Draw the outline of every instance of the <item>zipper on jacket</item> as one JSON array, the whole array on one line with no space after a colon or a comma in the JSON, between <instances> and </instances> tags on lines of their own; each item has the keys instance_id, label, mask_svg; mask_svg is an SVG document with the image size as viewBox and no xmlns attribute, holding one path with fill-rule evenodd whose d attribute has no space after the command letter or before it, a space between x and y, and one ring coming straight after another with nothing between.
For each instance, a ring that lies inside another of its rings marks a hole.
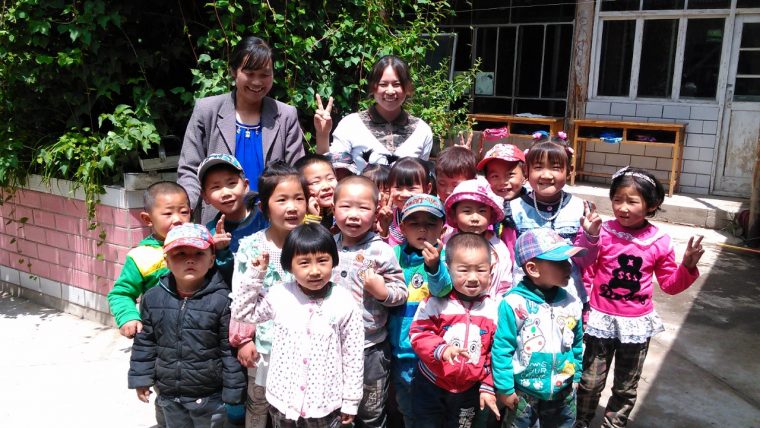
<instances>
[{"instance_id":1,"label":"zipper on jacket","mask_svg":"<svg viewBox=\"0 0 760 428\"><path fill-rule=\"evenodd\" d=\"M470 325L471 317L470 311L474 303L470 303L469 308L465 308L466 319L465 330L465 335L463 345L463 347L468 354L469 354L468 346ZM460 361L459 373L460 379L465 370L465 365L467 361Z\"/></svg>"},{"instance_id":2,"label":"zipper on jacket","mask_svg":"<svg viewBox=\"0 0 760 428\"><path fill-rule=\"evenodd\" d=\"M551 327L547 330L549 334L548 335L552 343L550 348L552 356L552 362L551 369L549 373L550 393L550 397L554 398L553 397L554 391L554 383L552 379L554 373L556 369L556 352L553 351L554 347L553 346L554 335L552 332L555 322L555 318L553 310L553 305L549 304L551 319Z\"/></svg>"},{"instance_id":3,"label":"zipper on jacket","mask_svg":"<svg viewBox=\"0 0 760 428\"><path fill-rule=\"evenodd\" d=\"M177 331L178 339L177 343L178 355L176 372L177 374L176 384L177 386L178 395L181 395L181 381L180 383L181 375L182 351L182 323L188 298L184 297L182 303L177 320Z\"/></svg>"}]
</instances>

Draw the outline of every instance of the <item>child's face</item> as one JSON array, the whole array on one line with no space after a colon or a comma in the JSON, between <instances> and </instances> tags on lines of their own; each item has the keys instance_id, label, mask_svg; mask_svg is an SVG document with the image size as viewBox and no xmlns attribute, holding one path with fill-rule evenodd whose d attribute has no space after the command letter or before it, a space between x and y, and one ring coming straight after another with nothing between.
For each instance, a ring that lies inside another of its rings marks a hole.
<instances>
[{"instance_id":1,"label":"child's face","mask_svg":"<svg viewBox=\"0 0 760 428\"><path fill-rule=\"evenodd\" d=\"M411 214L400 223L400 228L409 245L416 249L421 250L425 248L424 243L427 242L435 246L443 228L443 219L436 217L428 212L416 212Z\"/></svg>"},{"instance_id":2,"label":"child's face","mask_svg":"<svg viewBox=\"0 0 760 428\"><path fill-rule=\"evenodd\" d=\"M565 287L569 282L571 275L571 264L568 260L560 261L550 261L535 258L526 263L535 263L534 273L530 275L535 285L545 289L553 287Z\"/></svg>"},{"instance_id":3,"label":"child's face","mask_svg":"<svg viewBox=\"0 0 760 428\"><path fill-rule=\"evenodd\" d=\"M152 228L154 236L159 240L163 241L171 227L184 223L189 222L191 217L191 210L186 195L181 192L176 192L157 195L152 208L149 212L143 212L140 214L141 218L146 225Z\"/></svg>"},{"instance_id":4,"label":"child's face","mask_svg":"<svg viewBox=\"0 0 760 428\"><path fill-rule=\"evenodd\" d=\"M479 234L484 233L488 228L490 219L492 218L492 208L485 204L473 201L462 201L456 204L455 211L455 217L458 229L463 232L469 232Z\"/></svg>"},{"instance_id":5,"label":"child's face","mask_svg":"<svg viewBox=\"0 0 760 428\"><path fill-rule=\"evenodd\" d=\"M441 201L445 203L446 200L451 194L457 185L463 181L469 180L462 174L451 176L444 174L439 174L436 179L436 187L438 195Z\"/></svg>"},{"instance_id":6,"label":"child's face","mask_svg":"<svg viewBox=\"0 0 760 428\"><path fill-rule=\"evenodd\" d=\"M211 248L201 249L188 246L180 246L169 250L165 255L167 266L174 276L179 286L185 289L197 289L203 282L205 276L212 267L214 263L215 258Z\"/></svg>"},{"instance_id":7,"label":"child's face","mask_svg":"<svg viewBox=\"0 0 760 428\"><path fill-rule=\"evenodd\" d=\"M240 221L244 219L247 213L247 208L245 202L245 197L249 189L249 184L248 180L241 177L240 173L235 172L223 169L218 169L205 174L203 186L203 198L205 202L211 205L225 215L228 220L236 221Z\"/></svg>"},{"instance_id":8,"label":"child's face","mask_svg":"<svg viewBox=\"0 0 760 428\"><path fill-rule=\"evenodd\" d=\"M331 165L323 162L316 162L305 167L302 172L309 187L310 196L317 198L320 207L325 208L333 207L333 201L334 191L337 185L338 181Z\"/></svg>"},{"instance_id":9,"label":"child's face","mask_svg":"<svg viewBox=\"0 0 760 428\"><path fill-rule=\"evenodd\" d=\"M469 248L467 249L461 249L452 254L451 261L449 265L449 269L453 284L454 289L463 295L471 297L476 297L487 291L490 285L490 272L491 266L489 260L489 253L487 248Z\"/></svg>"},{"instance_id":10,"label":"child's face","mask_svg":"<svg viewBox=\"0 0 760 428\"><path fill-rule=\"evenodd\" d=\"M290 231L302 223L306 212L306 199L300 182L294 177L278 183L268 202L268 210L271 227L281 231Z\"/></svg>"},{"instance_id":11,"label":"child's face","mask_svg":"<svg viewBox=\"0 0 760 428\"><path fill-rule=\"evenodd\" d=\"M350 183L341 187L341 193L336 195L334 212L335 222L343 235L354 239L363 237L372 227L374 224L376 214L377 206L373 199L373 190L366 185L355 183Z\"/></svg>"},{"instance_id":12,"label":"child's face","mask_svg":"<svg viewBox=\"0 0 760 428\"><path fill-rule=\"evenodd\" d=\"M528 166L529 172L528 180L538 201L547 202L555 202L566 182L567 176L567 171L564 164L559 162L550 163L547 155Z\"/></svg>"},{"instance_id":13,"label":"child's face","mask_svg":"<svg viewBox=\"0 0 760 428\"><path fill-rule=\"evenodd\" d=\"M646 216L650 211L646 205L645 200L635 187L631 186L625 186L617 189L612 199L612 205L614 216L622 226L630 228L640 228L646 223Z\"/></svg>"},{"instance_id":14,"label":"child's face","mask_svg":"<svg viewBox=\"0 0 760 428\"><path fill-rule=\"evenodd\" d=\"M424 186L421 184L413 184L415 185L403 186L392 185L390 189L390 194L391 202L395 208L401 209L409 198L414 195L428 192L430 190L430 186Z\"/></svg>"},{"instance_id":15,"label":"child's face","mask_svg":"<svg viewBox=\"0 0 760 428\"><path fill-rule=\"evenodd\" d=\"M321 253L301 254L295 255L292 260L291 272L299 285L308 290L313 291L317 291L323 288L329 281L331 277L333 265L333 261L331 255L327 253L319 252Z\"/></svg>"},{"instance_id":16,"label":"child's face","mask_svg":"<svg viewBox=\"0 0 760 428\"><path fill-rule=\"evenodd\" d=\"M515 199L519 194L523 186L525 179L522 167L519 162L508 162L496 159L487 163L485 170L486 172L486 178L490 185L492 190L499 196L507 200Z\"/></svg>"}]
</instances>

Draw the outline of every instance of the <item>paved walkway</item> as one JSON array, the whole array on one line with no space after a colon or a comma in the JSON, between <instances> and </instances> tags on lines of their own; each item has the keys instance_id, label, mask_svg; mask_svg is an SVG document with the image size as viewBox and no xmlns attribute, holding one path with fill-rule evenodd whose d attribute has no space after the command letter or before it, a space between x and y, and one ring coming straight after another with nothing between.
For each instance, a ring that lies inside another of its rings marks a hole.
<instances>
[{"instance_id":1,"label":"paved walkway","mask_svg":"<svg viewBox=\"0 0 760 428\"><path fill-rule=\"evenodd\" d=\"M675 239L679 260L689 236L694 233L704 234L708 250L699 266L703 275L694 286L678 296L656 295L656 305L665 322L667 331L657 336L652 342L639 390L639 400L629 427L760 427L760 298L760 257L723 250L714 244L728 239L716 231L669 225L663 225ZM125 385L131 341L122 338L116 330L8 296L0 297L0 427L149 427L153 425L153 406L141 403Z\"/></svg>"}]
</instances>

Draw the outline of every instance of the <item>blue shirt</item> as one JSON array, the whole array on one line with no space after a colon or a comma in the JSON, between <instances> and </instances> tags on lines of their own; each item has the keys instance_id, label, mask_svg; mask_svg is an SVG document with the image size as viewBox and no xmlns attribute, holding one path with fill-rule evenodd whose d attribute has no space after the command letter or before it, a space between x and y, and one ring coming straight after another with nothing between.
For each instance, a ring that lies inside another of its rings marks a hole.
<instances>
[{"instance_id":1,"label":"blue shirt","mask_svg":"<svg viewBox=\"0 0 760 428\"><path fill-rule=\"evenodd\" d=\"M260 124L254 125L249 125L236 121L236 143L235 156L243 168L244 173L249 182L250 189L257 192L258 190L258 179L264 168L264 159L262 143L262 128Z\"/></svg>"}]
</instances>

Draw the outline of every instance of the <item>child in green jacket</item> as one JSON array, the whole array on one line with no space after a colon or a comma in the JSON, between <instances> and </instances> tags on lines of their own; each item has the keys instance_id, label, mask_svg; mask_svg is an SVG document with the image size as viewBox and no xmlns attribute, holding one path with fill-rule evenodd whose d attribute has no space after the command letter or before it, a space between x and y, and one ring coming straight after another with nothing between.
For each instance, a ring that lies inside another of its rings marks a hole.
<instances>
[{"instance_id":1,"label":"child in green jacket","mask_svg":"<svg viewBox=\"0 0 760 428\"><path fill-rule=\"evenodd\" d=\"M530 428L539 420L541 427L573 427L576 413L575 392L582 370L582 348L581 305L579 300L564 290L571 273L570 257L582 255L585 249L568 245L553 229L538 228L524 232L515 243L516 262L526 271L523 280L506 294L499 307L497 328L492 353L494 385L501 404L512 410L513 427Z\"/></svg>"}]
</instances>

